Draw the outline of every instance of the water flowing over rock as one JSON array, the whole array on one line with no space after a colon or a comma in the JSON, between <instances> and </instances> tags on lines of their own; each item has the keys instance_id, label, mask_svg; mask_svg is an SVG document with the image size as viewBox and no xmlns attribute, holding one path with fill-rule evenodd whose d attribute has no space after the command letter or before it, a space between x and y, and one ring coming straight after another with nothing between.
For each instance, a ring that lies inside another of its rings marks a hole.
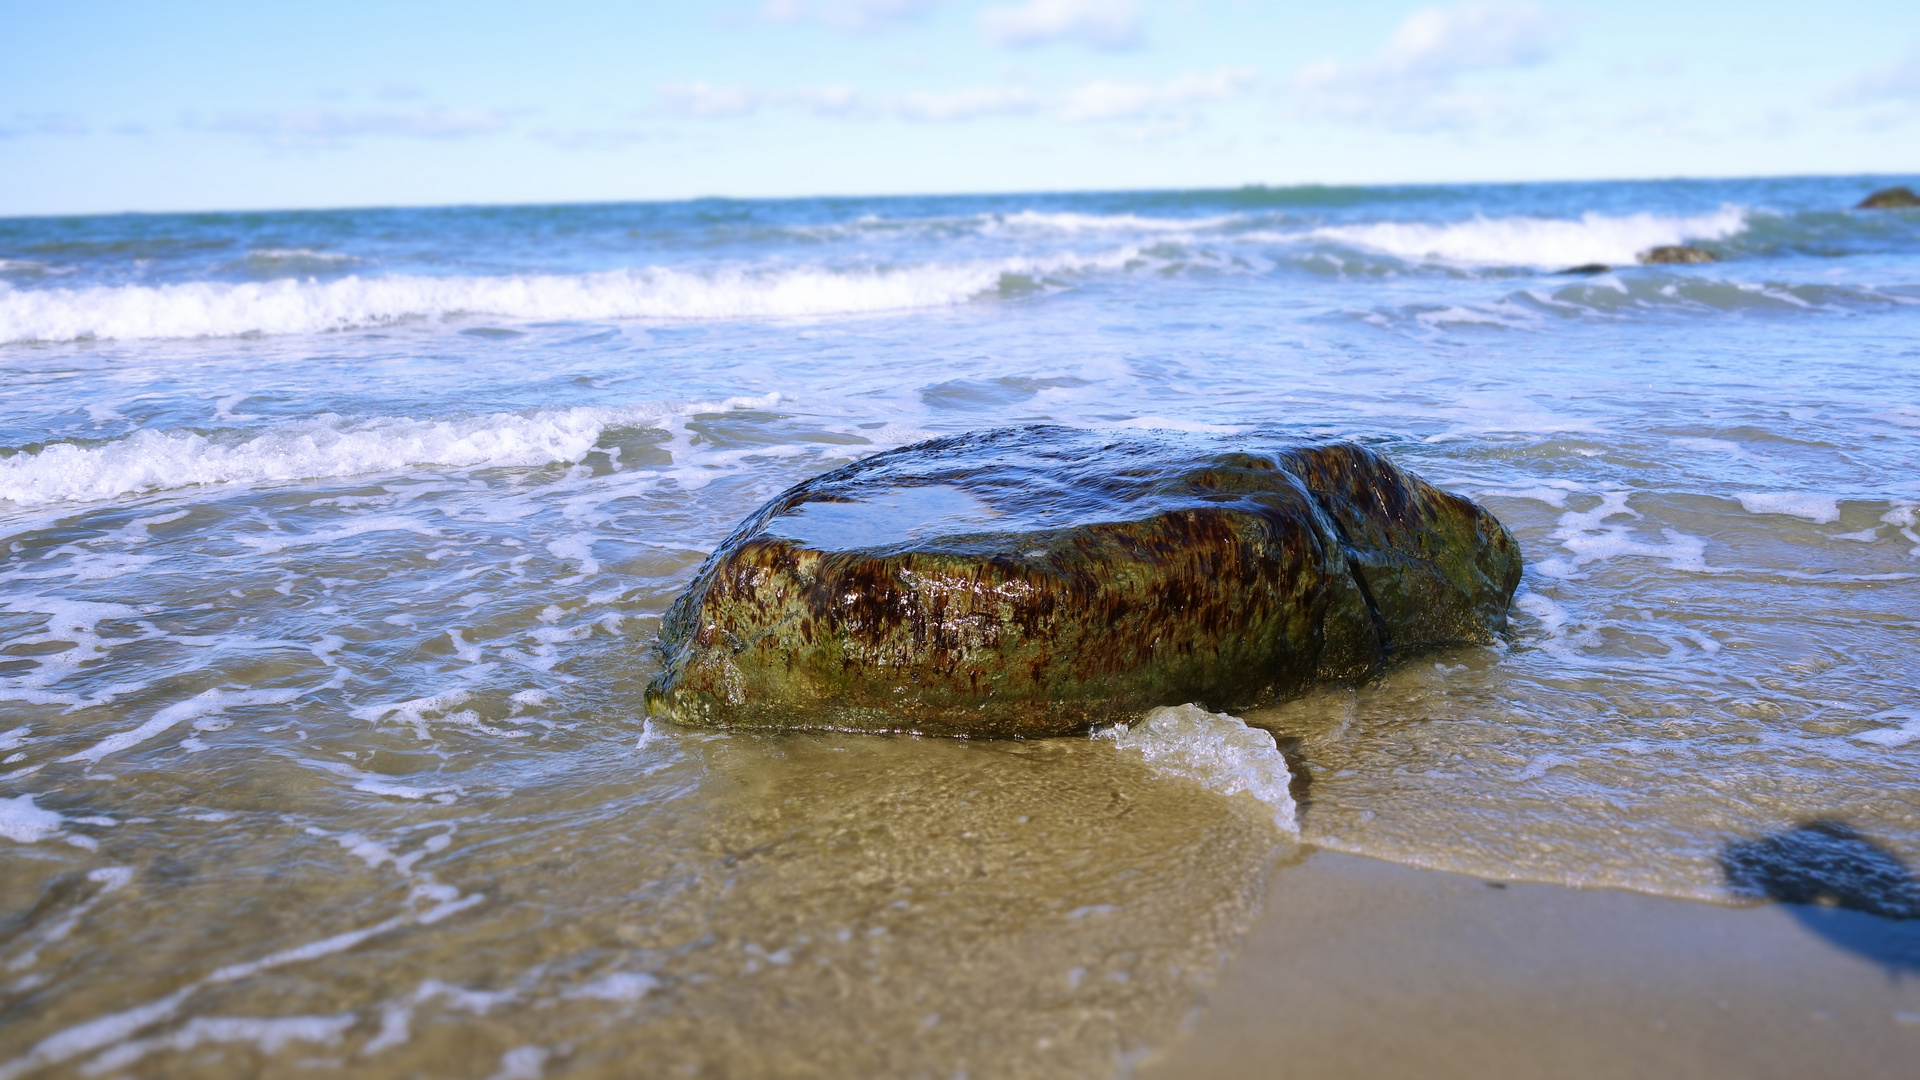
<instances>
[{"instance_id":1,"label":"water flowing over rock","mask_svg":"<svg viewBox=\"0 0 1920 1080\"><path fill-rule=\"evenodd\" d=\"M1908 187L1898 186L1876 191L1870 194L1857 205L1856 209L1899 209L1920 207L1920 196Z\"/></svg>"},{"instance_id":2,"label":"water flowing over rock","mask_svg":"<svg viewBox=\"0 0 1920 1080\"><path fill-rule=\"evenodd\" d=\"M1686 245L1662 245L1637 254L1638 261L1644 264L1700 264L1718 262L1719 258L1712 253L1699 248Z\"/></svg>"},{"instance_id":3,"label":"water flowing over rock","mask_svg":"<svg viewBox=\"0 0 1920 1080\"><path fill-rule=\"evenodd\" d=\"M1519 548L1505 528L1479 505L1434 488L1356 444L1304 446L1277 437L1175 438L1036 426L948 437L888 452L799 484L755 512L711 555L663 620L659 644L668 665L648 689L648 713L693 724L904 731L963 736L1032 736L1069 733L1158 706L1195 702L1220 710L1296 693L1316 680L1360 678L1394 655L1496 640L1521 573Z\"/></svg>"}]
</instances>

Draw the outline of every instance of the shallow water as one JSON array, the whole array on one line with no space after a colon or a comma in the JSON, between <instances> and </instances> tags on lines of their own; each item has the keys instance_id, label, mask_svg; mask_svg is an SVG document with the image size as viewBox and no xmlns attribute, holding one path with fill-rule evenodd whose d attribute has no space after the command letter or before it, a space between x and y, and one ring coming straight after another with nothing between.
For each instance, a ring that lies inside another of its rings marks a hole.
<instances>
[{"instance_id":1,"label":"shallow water","mask_svg":"<svg viewBox=\"0 0 1920 1080\"><path fill-rule=\"evenodd\" d=\"M379 1074L1110 1075L1170 1036L1250 920L1275 853L1291 850L1272 806L1104 739L978 744L904 738L725 735L645 725L640 710L659 613L737 519L800 478L923 437L1024 421L1359 439L1498 513L1528 558L1508 643L1430 658L1245 715L1280 738L1307 843L1468 873L1725 900L1724 850L1814 818L1842 820L1909 863L1919 857L1920 478L1920 215L1845 211L1874 183L1824 180L1277 191L11 220L0 237L0 968L0 1075L226 1074L334 1067ZM1725 258L1709 266L1632 267L1634 250L1691 239ZM1630 265L1594 278L1551 273L1589 261Z\"/></svg>"}]
</instances>

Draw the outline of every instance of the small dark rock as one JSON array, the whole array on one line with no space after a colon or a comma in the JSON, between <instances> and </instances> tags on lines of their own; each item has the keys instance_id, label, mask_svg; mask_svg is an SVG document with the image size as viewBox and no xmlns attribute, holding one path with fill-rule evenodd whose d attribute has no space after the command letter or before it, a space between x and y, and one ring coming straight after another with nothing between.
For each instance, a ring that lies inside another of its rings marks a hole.
<instances>
[{"instance_id":1,"label":"small dark rock","mask_svg":"<svg viewBox=\"0 0 1920 1080\"><path fill-rule=\"evenodd\" d=\"M1589 263L1572 267L1559 271L1560 274L1567 275L1593 276L1610 272L1612 267L1607 264L1595 263Z\"/></svg>"},{"instance_id":2,"label":"small dark rock","mask_svg":"<svg viewBox=\"0 0 1920 1080\"><path fill-rule=\"evenodd\" d=\"M1899 209L1920 207L1920 196L1906 186L1897 186L1873 192L1857 205L1856 209Z\"/></svg>"},{"instance_id":3,"label":"small dark rock","mask_svg":"<svg viewBox=\"0 0 1920 1080\"><path fill-rule=\"evenodd\" d=\"M884 453L797 485L753 514L709 557L663 619L659 642L667 667L647 689L647 712L685 723L781 728L829 728L993 737L1065 734L1162 705L1197 702L1209 708L1240 707L1298 692L1316 680L1361 678L1392 657L1450 645L1493 643L1521 574L1520 552L1510 533L1476 503L1438 490L1355 444L1304 446L1277 437L1171 438L1042 426L960 435Z\"/></svg>"},{"instance_id":4,"label":"small dark rock","mask_svg":"<svg viewBox=\"0 0 1920 1080\"><path fill-rule=\"evenodd\" d=\"M1637 254L1638 261L1644 264L1694 264L1711 263L1719 261L1717 256L1700 248L1684 245L1662 245Z\"/></svg>"}]
</instances>

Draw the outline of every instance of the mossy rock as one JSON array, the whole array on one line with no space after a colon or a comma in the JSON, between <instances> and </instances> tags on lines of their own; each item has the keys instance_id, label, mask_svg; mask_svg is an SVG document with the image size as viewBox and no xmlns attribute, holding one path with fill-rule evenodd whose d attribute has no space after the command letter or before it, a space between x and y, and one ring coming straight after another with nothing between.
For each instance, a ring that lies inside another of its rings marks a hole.
<instances>
[{"instance_id":1,"label":"mossy rock","mask_svg":"<svg viewBox=\"0 0 1920 1080\"><path fill-rule=\"evenodd\" d=\"M1898 186L1871 192L1855 209L1900 209L1920 207L1920 196L1906 186Z\"/></svg>"},{"instance_id":2,"label":"mossy rock","mask_svg":"<svg viewBox=\"0 0 1920 1080\"><path fill-rule=\"evenodd\" d=\"M1688 245L1662 245L1637 254L1637 260L1644 264L1701 264L1719 262L1718 257L1709 251Z\"/></svg>"},{"instance_id":3,"label":"mossy rock","mask_svg":"<svg viewBox=\"0 0 1920 1080\"><path fill-rule=\"evenodd\" d=\"M1513 536L1487 510L1405 473L1377 454L1353 444L1291 445L1277 438L1191 439L1039 426L961 435L883 453L797 485L747 518L708 559L663 619L659 644L667 666L647 690L648 713L687 724L894 731L985 737L1061 735L1165 705L1196 702L1213 709L1240 708L1299 692L1317 680L1357 680L1393 657L1460 644L1491 644L1502 629L1522 568Z\"/></svg>"}]
</instances>

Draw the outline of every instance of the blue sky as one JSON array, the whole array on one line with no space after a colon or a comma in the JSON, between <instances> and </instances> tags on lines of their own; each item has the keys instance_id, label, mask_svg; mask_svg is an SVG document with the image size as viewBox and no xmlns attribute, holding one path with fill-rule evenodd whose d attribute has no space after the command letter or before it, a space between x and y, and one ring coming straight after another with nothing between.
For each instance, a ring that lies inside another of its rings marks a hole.
<instances>
[{"instance_id":1,"label":"blue sky","mask_svg":"<svg viewBox=\"0 0 1920 1080\"><path fill-rule=\"evenodd\" d=\"M0 214L848 194L1920 171L1920 3L1849 0L1793 4L1686 2L1255 3L1231 0L744 0L699 5L548 0L540 5L433 2L0 2Z\"/></svg>"}]
</instances>

